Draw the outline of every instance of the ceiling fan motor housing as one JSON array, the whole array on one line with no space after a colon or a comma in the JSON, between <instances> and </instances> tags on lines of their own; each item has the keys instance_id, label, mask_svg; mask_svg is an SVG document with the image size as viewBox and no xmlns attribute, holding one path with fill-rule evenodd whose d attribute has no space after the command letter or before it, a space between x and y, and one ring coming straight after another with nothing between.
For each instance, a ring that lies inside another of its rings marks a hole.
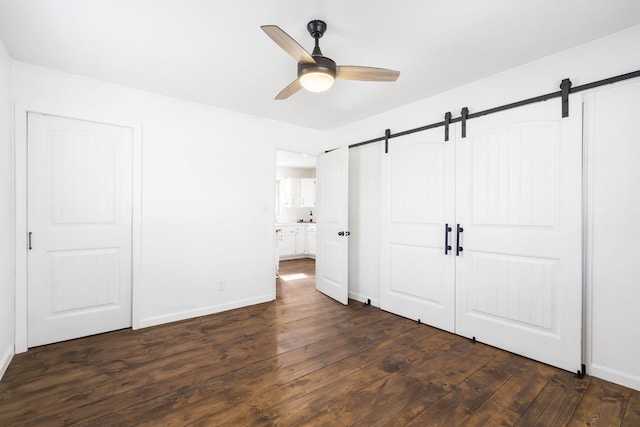
<instances>
[{"instance_id":1,"label":"ceiling fan motor housing","mask_svg":"<svg viewBox=\"0 0 640 427\"><path fill-rule=\"evenodd\" d=\"M310 73L322 73L331 75L335 80L336 74L336 63L332 59L322 56L313 56L316 62L317 63L310 63L298 62L298 78Z\"/></svg>"}]
</instances>

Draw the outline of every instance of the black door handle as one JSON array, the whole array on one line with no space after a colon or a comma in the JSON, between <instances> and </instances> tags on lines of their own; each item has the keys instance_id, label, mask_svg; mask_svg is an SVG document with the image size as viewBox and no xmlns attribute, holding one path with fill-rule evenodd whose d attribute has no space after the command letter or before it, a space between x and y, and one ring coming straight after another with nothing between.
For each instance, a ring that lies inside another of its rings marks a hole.
<instances>
[{"instance_id":1,"label":"black door handle","mask_svg":"<svg viewBox=\"0 0 640 427\"><path fill-rule=\"evenodd\" d=\"M344 231L340 231L339 233L338 231L338 236L344 236L345 234L345 232Z\"/></svg>"},{"instance_id":2,"label":"black door handle","mask_svg":"<svg viewBox=\"0 0 640 427\"><path fill-rule=\"evenodd\" d=\"M460 252L464 251L463 250L463 248L460 244L460 233L462 233L464 231L460 224L457 224L456 233L456 256L459 256Z\"/></svg>"},{"instance_id":3,"label":"black door handle","mask_svg":"<svg viewBox=\"0 0 640 427\"><path fill-rule=\"evenodd\" d=\"M32 250L32 232L28 232L28 250Z\"/></svg>"},{"instance_id":4,"label":"black door handle","mask_svg":"<svg viewBox=\"0 0 640 427\"><path fill-rule=\"evenodd\" d=\"M445 245L444 243L445 249L445 255L449 254L448 253L452 248L449 244L449 234L452 230L452 228L450 228L447 222L445 225Z\"/></svg>"}]
</instances>

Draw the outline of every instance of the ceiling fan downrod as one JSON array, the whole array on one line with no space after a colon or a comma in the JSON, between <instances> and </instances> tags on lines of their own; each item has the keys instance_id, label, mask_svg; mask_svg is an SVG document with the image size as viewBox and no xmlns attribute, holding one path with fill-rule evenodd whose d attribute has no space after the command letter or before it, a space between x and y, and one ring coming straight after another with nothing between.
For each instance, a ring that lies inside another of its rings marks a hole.
<instances>
[{"instance_id":1,"label":"ceiling fan downrod","mask_svg":"<svg viewBox=\"0 0 640 427\"><path fill-rule=\"evenodd\" d=\"M307 25L307 29L310 34L315 40L315 46L311 56L323 56L323 55L319 46L319 40L324 34L327 28L327 24L321 20L311 20Z\"/></svg>"}]
</instances>

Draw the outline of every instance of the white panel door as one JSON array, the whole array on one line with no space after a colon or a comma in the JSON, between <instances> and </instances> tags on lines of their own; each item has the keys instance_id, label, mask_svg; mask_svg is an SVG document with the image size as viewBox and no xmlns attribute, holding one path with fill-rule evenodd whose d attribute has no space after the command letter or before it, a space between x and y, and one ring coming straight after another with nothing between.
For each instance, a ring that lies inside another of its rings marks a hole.
<instances>
[{"instance_id":1,"label":"white panel door","mask_svg":"<svg viewBox=\"0 0 640 427\"><path fill-rule=\"evenodd\" d=\"M316 236L317 240L316 267L316 288L323 293L344 304L348 304L348 168L348 148L344 147L322 155L318 158L317 177L317 215Z\"/></svg>"},{"instance_id":2,"label":"white panel door","mask_svg":"<svg viewBox=\"0 0 640 427\"><path fill-rule=\"evenodd\" d=\"M467 123L467 137L456 142L456 221L462 228L460 243L462 251L456 259L456 333L571 371L581 369L581 316L582 296L581 273L581 175L582 150L581 129L581 99L572 96L570 117L561 119L559 102L538 103L472 120Z\"/></svg>"},{"instance_id":3,"label":"white panel door","mask_svg":"<svg viewBox=\"0 0 640 427\"><path fill-rule=\"evenodd\" d=\"M28 253L28 343L30 347L123 328L131 326L132 247L132 130L128 128L73 119L29 113L28 120L28 225L31 236L30 249Z\"/></svg>"},{"instance_id":4,"label":"white panel door","mask_svg":"<svg viewBox=\"0 0 640 427\"><path fill-rule=\"evenodd\" d=\"M454 332L455 253L445 247L445 239L454 237L451 232L446 232L447 225L452 228L455 220L455 141L444 142L444 133L442 127L394 139L389 145L388 153L382 153L381 174L381 291L380 300L382 309L449 331ZM451 238L448 245L453 245Z\"/></svg>"}]
</instances>

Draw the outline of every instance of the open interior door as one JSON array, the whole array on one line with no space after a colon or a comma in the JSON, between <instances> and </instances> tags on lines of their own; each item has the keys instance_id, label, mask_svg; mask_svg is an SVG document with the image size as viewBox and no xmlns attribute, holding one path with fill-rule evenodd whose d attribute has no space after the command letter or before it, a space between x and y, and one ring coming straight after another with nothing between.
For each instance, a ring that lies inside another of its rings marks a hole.
<instances>
[{"instance_id":1,"label":"open interior door","mask_svg":"<svg viewBox=\"0 0 640 427\"><path fill-rule=\"evenodd\" d=\"M348 147L343 147L320 156L317 169L317 243L316 266L316 287L319 291L344 304L348 304L348 238L349 234L348 227Z\"/></svg>"}]
</instances>

